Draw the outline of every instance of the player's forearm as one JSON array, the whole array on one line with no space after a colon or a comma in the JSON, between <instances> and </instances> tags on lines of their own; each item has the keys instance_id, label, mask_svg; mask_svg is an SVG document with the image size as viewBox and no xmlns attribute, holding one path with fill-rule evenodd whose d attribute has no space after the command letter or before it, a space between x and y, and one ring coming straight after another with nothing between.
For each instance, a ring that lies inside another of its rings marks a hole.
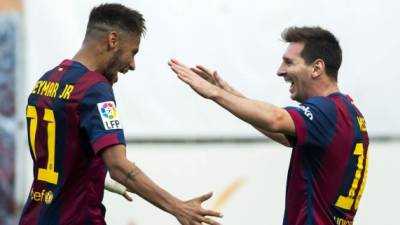
<instances>
[{"instance_id":1,"label":"player's forearm","mask_svg":"<svg viewBox=\"0 0 400 225\"><path fill-rule=\"evenodd\" d=\"M268 103L250 99L232 94L220 89L214 93L214 95L209 98L229 111L237 117L250 124L255 127L259 128L262 130L270 132L286 132L283 130L281 125L283 118L284 109L280 108Z\"/></svg>"},{"instance_id":2,"label":"player's forearm","mask_svg":"<svg viewBox=\"0 0 400 225\"><path fill-rule=\"evenodd\" d=\"M161 209L174 215L175 215L176 209L181 201L170 194L155 183L134 164L126 160L122 165L110 172L110 176L128 188L128 190L132 192L137 194L154 205Z\"/></svg>"},{"instance_id":3,"label":"player's forearm","mask_svg":"<svg viewBox=\"0 0 400 225\"><path fill-rule=\"evenodd\" d=\"M270 132L263 129L259 127L253 125L253 127L263 134L276 142L277 142L287 147L291 147L291 145L289 141L284 134L280 133ZM223 89L238 97L244 98L247 99L244 95L234 89L229 86L230 89Z\"/></svg>"}]
</instances>

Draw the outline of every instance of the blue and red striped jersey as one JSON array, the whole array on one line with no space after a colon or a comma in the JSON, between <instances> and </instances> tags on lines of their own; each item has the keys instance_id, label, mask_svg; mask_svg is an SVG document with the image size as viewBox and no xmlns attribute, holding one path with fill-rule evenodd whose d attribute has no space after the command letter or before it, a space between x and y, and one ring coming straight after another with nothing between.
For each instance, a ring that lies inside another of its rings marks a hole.
<instances>
[{"instance_id":1,"label":"blue and red striped jersey","mask_svg":"<svg viewBox=\"0 0 400 225\"><path fill-rule=\"evenodd\" d=\"M352 224L364 189L367 175L368 159L368 150L369 140L364 118L349 96L337 92L326 97L313 97L305 101L298 107L286 107L295 124L296 137L291 139L293 147L287 180L286 202L284 220L283 225L343 225Z\"/></svg>"},{"instance_id":2,"label":"blue and red striped jersey","mask_svg":"<svg viewBox=\"0 0 400 225\"><path fill-rule=\"evenodd\" d=\"M80 63L65 59L62 63L42 76L34 87L29 97L26 112L30 152L34 163L33 172L34 180L20 220L20 225L104 225L105 208L102 204L106 168L100 154L101 150L109 146L117 144L125 144L125 138L116 107L112 86L102 74L89 70Z\"/></svg>"}]
</instances>

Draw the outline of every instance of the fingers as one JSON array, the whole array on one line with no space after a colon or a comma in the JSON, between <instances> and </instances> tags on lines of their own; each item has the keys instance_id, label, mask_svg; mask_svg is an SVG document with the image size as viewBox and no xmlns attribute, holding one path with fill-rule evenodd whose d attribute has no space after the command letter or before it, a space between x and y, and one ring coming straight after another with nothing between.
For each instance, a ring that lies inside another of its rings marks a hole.
<instances>
[{"instance_id":1,"label":"fingers","mask_svg":"<svg viewBox=\"0 0 400 225\"><path fill-rule=\"evenodd\" d=\"M127 200L131 202L132 201L134 200L132 198L126 191L123 195L123 197Z\"/></svg>"},{"instance_id":2,"label":"fingers","mask_svg":"<svg viewBox=\"0 0 400 225\"><path fill-rule=\"evenodd\" d=\"M198 65L195 67L202 71L210 75L211 76L214 72L212 70L205 67L201 65Z\"/></svg>"},{"instance_id":3,"label":"fingers","mask_svg":"<svg viewBox=\"0 0 400 225\"><path fill-rule=\"evenodd\" d=\"M190 225L202 225L206 224L211 225L219 225L221 224L213 219L218 218L222 218L223 216L221 213L213 210L204 209L201 207L201 203L211 198L212 196L212 192L205 194L188 201L184 202L183 201L185 210L183 214L178 214L178 219L182 225L186 225L186 222L189 222ZM209 218L211 217L216 217L214 218Z\"/></svg>"},{"instance_id":4,"label":"fingers","mask_svg":"<svg viewBox=\"0 0 400 225\"><path fill-rule=\"evenodd\" d=\"M212 210L202 209L201 214L204 216L210 216L222 218L223 217L222 213Z\"/></svg>"},{"instance_id":5,"label":"fingers","mask_svg":"<svg viewBox=\"0 0 400 225\"><path fill-rule=\"evenodd\" d=\"M174 59L171 59L168 63L172 70L176 73L178 78L187 84L196 92L201 96L208 99L214 94L216 93L216 90L214 84L216 82L211 82L207 77L203 77L195 72L196 70L189 69L188 67ZM200 201L197 198L196 201ZM206 200L200 200L201 202Z\"/></svg>"},{"instance_id":6,"label":"fingers","mask_svg":"<svg viewBox=\"0 0 400 225\"><path fill-rule=\"evenodd\" d=\"M206 79L212 78L211 77L211 75L202 71L203 70L199 70L198 68L190 68L193 72L201 76Z\"/></svg>"},{"instance_id":7,"label":"fingers","mask_svg":"<svg viewBox=\"0 0 400 225\"><path fill-rule=\"evenodd\" d=\"M179 76L191 76L196 74L198 75L209 82L213 84L215 84L215 80L213 77L212 71L202 66L198 66L194 68L190 68L182 63L175 59L171 59L168 63L168 64L175 73Z\"/></svg>"},{"instance_id":8,"label":"fingers","mask_svg":"<svg viewBox=\"0 0 400 225\"><path fill-rule=\"evenodd\" d=\"M203 202L211 198L213 194L214 193L210 192L208 193L198 197L197 200L200 200L198 201Z\"/></svg>"},{"instance_id":9,"label":"fingers","mask_svg":"<svg viewBox=\"0 0 400 225\"><path fill-rule=\"evenodd\" d=\"M180 72L179 73L178 67L177 69L175 65L170 65L171 70L173 70L173 72L177 74L178 76Z\"/></svg>"},{"instance_id":10,"label":"fingers","mask_svg":"<svg viewBox=\"0 0 400 225\"><path fill-rule=\"evenodd\" d=\"M214 71L203 66L199 65L197 65L196 68L197 71L199 71L195 73L199 74L203 74L203 76L207 76L208 78L208 80L212 80L214 84L217 81L214 75L215 73L216 75L216 71Z\"/></svg>"},{"instance_id":11,"label":"fingers","mask_svg":"<svg viewBox=\"0 0 400 225\"><path fill-rule=\"evenodd\" d=\"M199 75L205 79L207 80L211 77L206 73L205 73L202 71L196 68L190 68L190 70Z\"/></svg>"},{"instance_id":12,"label":"fingers","mask_svg":"<svg viewBox=\"0 0 400 225\"><path fill-rule=\"evenodd\" d=\"M196 72L189 68L185 65L174 59L171 59L168 63L168 64L171 68L177 75L179 79L192 86L193 81L198 79L197 78L198 74L196 74ZM203 77L200 73L200 75L198 75L206 80L208 80L207 77Z\"/></svg>"},{"instance_id":13,"label":"fingers","mask_svg":"<svg viewBox=\"0 0 400 225\"><path fill-rule=\"evenodd\" d=\"M207 68L201 65L196 65L196 67L192 68L190 68L184 64L175 59L172 58L168 63L168 65L172 68L175 73L177 73L181 72L185 70L185 72L189 72L189 71L193 72L197 74L206 80L214 84L215 84L215 81L219 81L220 80L222 81L217 72Z\"/></svg>"},{"instance_id":14,"label":"fingers","mask_svg":"<svg viewBox=\"0 0 400 225\"><path fill-rule=\"evenodd\" d=\"M222 213L221 213L217 211L205 209L201 209L200 211L201 215L206 216L210 216L222 218L223 217ZM212 192L205 194L197 198L201 203L211 198L213 194Z\"/></svg>"},{"instance_id":15,"label":"fingers","mask_svg":"<svg viewBox=\"0 0 400 225\"><path fill-rule=\"evenodd\" d=\"M172 64L183 65L182 63L177 60L172 58L171 60L170 58L170 62L174 63Z\"/></svg>"},{"instance_id":16,"label":"fingers","mask_svg":"<svg viewBox=\"0 0 400 225\"><path fill-rule=\"evenodd\" d=\"M218 222L207 217L201 217L200 220L201 222L206 224L213 225L220 225L220 223L218 223Z\"/></svg>"},{"instance_id":17,"label":"fingers","mask_svg":"<svg viewBox=\"0 0 400 225\"><path fill-rule=\"evenodd\" d=\"M171 59L168 63L168 65L172 68L179 69L183 69L181 68L187 67L178 61L174 59Z\"/></svg>"},{"instance_id":18,"label":"fingers","mask_svg":"<svg viewBox=\"0 0 400 225\"><path fill-rule=\"evenodd\" d=\"M168 64L174 72L178 75L190 75L190 74L192 71L185 65L181 63L174 59L171 59L168 63Z\"/></svg>"},{"instance_id":19,"label":"fingers","mask_svg":"<svg viewBox=\"0 0 400 225\"><path fill-rule=\"evenodd\" d=\"M186 72L184 67L180 66L180 65L175 63L171 61L168 63L172 71L177 75L178 75L178 79L179 78L182 80L186 80L187 76L187 72Z\"/></svg>"},{"instance_id":20,"label":"fingers","mask_svg":"<svg viewBox=\"0 0 400 225\"><path fill-rule=\"evenodd\" d=\"M176 62L172 60L171 59L168 63L168 64L174 72L178 74L180 70L184 69L183 68L182 65L177 62Z\"/></svg>"},{"instance_id":21,"label":"fingers","mask_svg":"<svg viewBox=\"0 0 400 225\"><path fill-rule=\"evenodd\" d=\"M204 78L205 74L208 78L206 79L213 84L218 86L224 89L227 83L221 78L216 70L212 70L200 65L198 65L196 66L196 70L195 72L200 75Z\"/></svg>"},{"instance_id":22,"label":"fingers","mask_svg":"<svg viewBox=\"0 0 400 225\"><path fill-rule=\"evenodd\" d=\"M194 225L195 224L197 225L197 224L201 225L205 224L214 225L220 225L220 223L208 217L204 216L197 215L197 217L196 215L192 221Z\"/></svg>"},{"instance_id":23,"label":"fingers","mask_svg":"<svg viewBox=\"0 0 400 225\"><path fill-rule=\"evenodd\" d=\"M199 71L203 71L202 72L207 74L208 76L212 77L217 80L221 79L220 78L216 70L212 70L201 65L197 65L196 67Z\"/></svg>"},{"instance_id":24,"label":"fingers","mask_svg":"<svg viewBox=\"0 0 400 225\"><path fill-rule=\"evenodd\" d=\"M175 59L170 59L170 62L169 60L168 65L172 67L173 66L177 68L185 69L189 70L189 67Z\"/></svg>"},{"instance_id":25,"label":"fingers","mask_svg":"<svg viewBox=\"0 0 400 225\"><path fill-rule=\"evenodd\" d=\"M213 78L210 74L203 72L203 71L196 68L190 68L191 70L192 71L201 77L205 80L214 85L216 85L215 79L213 79Z\"/></svg>"},{"instance_id":26,"label":"fingers","mask_svg":"<svg viewBox=\"0 0 400 225\"><path fill-rule=\"evenodd\" d=\"M225 82L225 81L221 79L221 78L217 72L218 71L214 71L213 76L216 81L221 83Z\"/></svg>"},{"instance_id":27,"label":"fingers","mask_svg":"<svg viewBox=\"0 0 400 225\"><path fill-rule=\"evenodd\" d=\"M220 223L212 219L205 216L197 215L196 215L191 218L177 218L180 223L180 224L185 225L201 225L205 224L214 225L220 225Z\"/></svg>"}]
</instances>

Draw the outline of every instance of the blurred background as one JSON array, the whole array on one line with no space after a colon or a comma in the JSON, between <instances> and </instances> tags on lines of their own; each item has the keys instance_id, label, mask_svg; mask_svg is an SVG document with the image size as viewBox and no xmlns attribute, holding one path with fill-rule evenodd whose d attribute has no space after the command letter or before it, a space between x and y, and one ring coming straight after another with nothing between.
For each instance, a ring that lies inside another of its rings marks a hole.
<instances>
[{"instance_id":1,"label":"blurred background","mask_svg":"<svg viewBox=\"0 0 400 225\"><path fill-rule=\"evenodd\" d=\"M364 114L371 139L369 177L356 219L356 224L396 225L400 199L398 192L400 188L400 166L397 161L400 156L400 108L397 79L399 75L400 30L400 2L393 0L339 0L335 1L321 0L274 0L270 1L256 0L241 1L237 0L167 0L159 1L116 1L143 13L148 31L142 42L136 60L136 70L120 77L114 89L128 144L128 157L135 162L156 182L179 198L188 199L210 191L214 191L214 197L206 203L207 207L221 210L225 216L222 222L229 225L260 224L282 224L286 177L291 150L272 142L246 124L211 102L200 97L175 77L166 64L172 56L190 65L202 64L217 70L224 79L248 97L270 102L278 106L298 105L289 98L289 85L275 74L286 46L280 39L281 32L288 26L320 26L331 31L339 38L343 51L343 62L339 75L339 83L342 92L350 94ZM91 0L0 0L0 225L16 225L21 208L27 198L32 178L32 166L27 142L24 112L28 96L36 80L45 72L67 58L71 59L82 43L90 9L105 1ZM107 222L113 225L174 225L179 223L174 218L135 196L134 201L129 203L119 196L106 192Z\"/></svg>"}]
</instances>

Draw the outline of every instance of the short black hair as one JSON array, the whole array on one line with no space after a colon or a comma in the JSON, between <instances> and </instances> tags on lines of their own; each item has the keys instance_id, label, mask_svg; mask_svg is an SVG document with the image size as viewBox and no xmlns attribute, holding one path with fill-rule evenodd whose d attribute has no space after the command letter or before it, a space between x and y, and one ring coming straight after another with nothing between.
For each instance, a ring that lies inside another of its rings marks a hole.
<instances>
[{"instance_id":1,"label":"short black hair","mask_svg":"<svg viewBox=\"0 0 400 225\"><path fill-rule=\"evenodd\" d=\"M311 64L313 62L317 59L322 59L325 63L327 75L333 79L333 80L337 81L338 72L341 65L342 59L342 51L337 38L330 32L320 27L297 27L293 26L286 29L282 32L282 39L287 42L297 42L304 43L304 48L302 51L301 55L307 64Z\"/></svg>"},{"instance_id":2,"label":"short black hair","mask_svg":"<svg viewBox=\"0 0 400 225\"><path fill-rule=\"evenodd\" d=\"M140 36L144 35L146 29L145 24L145 20L140 12L129 8L121 4L113 3L111 4L102 4L93 8L90 13L89 20L87 27L87 34L94 30L107 30L107 27L113 29L117 28L123 31L128 31L136 34Z\"/></svg>"}]
</instances>

